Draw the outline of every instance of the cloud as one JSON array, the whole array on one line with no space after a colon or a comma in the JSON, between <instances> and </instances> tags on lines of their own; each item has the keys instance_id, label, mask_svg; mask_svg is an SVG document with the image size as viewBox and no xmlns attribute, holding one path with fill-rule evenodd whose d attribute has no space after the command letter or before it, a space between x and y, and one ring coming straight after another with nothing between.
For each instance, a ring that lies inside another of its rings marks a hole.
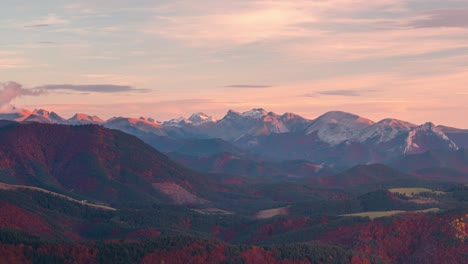
<instances>
[{"instance_id":1,"label":"cloud","mask_svg":"<svg viewBox=\"0 0 468 264\"><path fill-rule=\"evenodd\" d=\"M241 1L227 0L222 2L209 0L205 0L200 4L188 4L184 1L176 1L171 5L165 7L177 15L162 16L160 11L142 30L147 33L157 34L165 38L180 40L186 45L223 47L249 44L264 41L278 41L309 37L314 37L324 32L328 32L330 28L321 28L321 25L337 23L342 28L364 13L375 11L391 13L402 12L406 9L406 0L386 0L376 1L354 0L322 0L318 1L298 0L294 1L280 0L276 1L266 0Z\"/></svg>"},{"instance_id":2,"label":"cloud","mask_svg":"<svg viewBox=\"0 0 468 264\"><path fill-rule=\"evenodd\" d=\"M67 20L55 14L49 14L49 15L45 17L31 22L27 24L23 25L23 27L28 28L36 28L47 27L57 25L62 25L69 24L69 20Z\"/></svg>"},{"instance_id":3,"label":"cloud","mask_svg":"<svg viewBox=\"0 0 468 264\"><path fill-rule=\"evenodd\" d=\"M438 10L432 11L427 13L427 17L423 19L416 20L410 24L417 28L436 28L441 27L468 28L468 9L445 9L443 10Z\"/></svg>"},{"instance_id":4,"label":"cloud","mask_svg":"<svg viewBox=\"0 0 468 264\"><path fill-rule=\"evenodd\" d=\"M270 88L273 86L271 85L262 85L246 84L236 84L232 85L227 85L224 87L229 88L241 88L246 89L253 88L251 89L262 88Z\"/></svg>"},{"instance_id":5,"label":"cloud","mask_svg":"<svg viewBox=\"0 0 468 264\"><path fill-rule=\"evenodd\" d=\"M148 92L148 89L137 89L131 86L125 85L97 84L99 85L80 85L62 84L54 85L54 84L47 85L36 87L40 89L53 90L67 90L83 92L88 92L107 93L130 92Z\"/></svg>"},{"instance_id":6,"label":"cloud","mask_svg":"<svg viewBox=\"0 0 468 264\"><path fill-rule=\"evenodd\" d=\"M318 94L322 95L339 96L361 96L361 95L358 91L352 90L328 90L326 91L319 91Z\"/></svg>"},{"instance_id":7,"label":"cloud","mask_svg":"<svg viewBox=\"0 0 468 264\"><path fill-rule=\"evenodd\" d=\"M16 98L24 96L38 96L43 94L47 92L46 91L42 89L27 89L25 88L20 84L12 81L4 83L0 83L0 106L2 107L8 104Z\"/></svg>"}]
</instances>

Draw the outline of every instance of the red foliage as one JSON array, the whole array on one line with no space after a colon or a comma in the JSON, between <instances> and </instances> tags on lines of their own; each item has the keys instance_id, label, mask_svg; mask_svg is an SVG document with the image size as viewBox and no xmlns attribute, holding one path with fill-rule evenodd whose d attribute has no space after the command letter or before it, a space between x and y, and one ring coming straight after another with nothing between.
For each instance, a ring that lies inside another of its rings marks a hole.
<instances>
[{"instance_id":1,"label":"red foliage","mask_svg":"<svg viewBox=\"0 0 468 264\"><path fill-rule=\"evenodd\" d=\"M298 230L302 228L306 225L310 218L304 217L299 218L295 218L281 219L274 222L270 224L267 224L259 228L256 234L250 242L255 243L266 239L271 236L276 232L285 232L289 231Z\"/></svg>"},{"instance_id":2,"label":"red foliage","mask_svg":"<svg viewBox=\"0 0 468 264\"><path fill-rule=\"evenodd\" d=\"M198 243L187 247L170 251L163 250L154 252L145 256L142 262L143 264L148 263L160 263L183 264L189 263L193 264L216 263L220 263L225 261L224 250L224 246L220 245L216 245L208 254L208 252L205 245L199 244Z\"/></svg>"},{"instance_id":3,"label":"red foliage","mask_svg":"<svg viewBox=\"0 0 468 264\"><path fill-rule=\"evenodd\" d=\"M279 262L274 258L272 251L267 251L264 249L260 247L255 246L248 250L242 252L242 257L244 258L245 264L274 264Z\"/></svg>"},{"instance_id":4,"label":"red foliage","mask_svg":"<svg viewBox=\"0 0 468 264\"><path fill-rule=\"evenodd\" d=\"M51 245L47 246L43 246L39 247L36 251L41 253L48 254L52 253L65 259L65 263L70 263L68 264L77 263L89 263L87 264L97 263L96 258L98 251L95 249L82 245L75 245L71 246L67 245ZM71 260L74 259L74 261Z\"/></svg>"},{"instance_id":5,"label":"red foliage","mask_svg":"<svg viewBox=\"0 0 468 264\"><path fill-rule=\"evenodd\" d=\"M366 223L362 223L347 227L341 227L330 232L323 236L321 240L334 244L345 246L366 254L378 256L382 259L390 263L463 263L463 258L467 256L462 253L468 251L468 245L462 241L457 241L456 232L452 226L452 222L455 216L450 217L430 216L423 214L417 214L407 213L396 218L388 224L381 220L377 220Z\"/></svg>"},{"instance_id":6,"label":"red foliage","mask_svg":"<svg viewBox=\"0 0 468 264\"><path fill-rule=\"evenodd\" d=\"M0 227L9 227L17 229L26 232L37 235L42 235L51 236L53 228L48 224L43 221L40 217L36 215L18 207L3 201L0 201Z\"/></svg>"},{"instance_id":7,"label":"red foliage","mask_svg":"<svg viewBox=\"0 0 468 264\"><path fill-rule=\"evenodd\" d=\"M157 230L154 228L146 228L148 229L143 229L132 232L127 234L126 237L127 240L137 240L148 239L158 237L161 233Z\"/></svg>"},{"instance_id":8,"label":"red foliage","mask_svg":"<svg viewBox=\"0 0 468 264\"><path fill-rule=\"evenodd\" d=\"M8 245L0 244L0 257L1 255L0 263L5 263L14 264L19 263L23 264L24 263L26 264L31 262L27 256L26 251L32 250L30 246L18 245Z\"/></svg>"}]
</instances>

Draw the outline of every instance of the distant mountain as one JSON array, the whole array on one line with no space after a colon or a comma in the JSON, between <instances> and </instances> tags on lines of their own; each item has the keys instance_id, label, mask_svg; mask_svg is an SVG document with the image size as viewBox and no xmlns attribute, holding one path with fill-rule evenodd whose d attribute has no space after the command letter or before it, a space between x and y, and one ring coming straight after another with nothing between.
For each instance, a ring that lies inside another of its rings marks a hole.
<instances>
[{"instance_id":1,"label":"distant mountain","mask_svg":"<svg viewBox=\"0 0 468 264\"><path fill-rule=\"evenodd\" d=\"M147 134L153 134L159 136L163 136L167 135L161 124L152 119L142 117L138 118L133 118L115 117L110 119L105 122L104 126L109 128L116 129L123 131L127 133L139 136Z\"/></svg>"},{"instance_id":2,"label":"distant mountain","mask_svg":"<svg viewBox=\"0 0 468 264\"><path fill-rule=\"evenodd\" d=\"M141 118L115 117L105 121L96 116L77 114L66 120L54 113L50 113L44 110L36 110L32 112L25 110L7 114L0 114L0 119L45 123L74 124L99 124L112 129L117 129L136 136L157 149L166 152L173 152L190 142L194 143L200 139L198 150L191 148L195 152L189 153L189 147L182 154L198 156L196 152L203 148L209 148L207 144L209 139L220 139L236 147L267 159L283 160L305 160L319 164L324 163L341 168L351 167L358 164L379 163L391 162L405 155L421 153L437 149L452 151L468 146L468 130L445 127L427 123L419 126L400 120L387 118L376 123L368 119L349 113L337 111L327 112L313 121L291 113L280 115L258 108L243 113L230 110L219 120L202 112L196 113L187 118L183 117L161 123L149 118ZM225 149L228 153L233 151Z\"/></svg>"},{"instance_id":3,"label":"distant mountain","mask_svg":"<svg viewBox=\"0 0 468 264\"><path fill-rule=\"evenodd\" d=\"M92 116L81 113L78 113L74 115L74 116L67 120L68 123L73 124L102 124L106 122L102 119L96 116Z\"/></svg>"},{"instance_id":4,"label":"distant mountain","mask_svg":"<svg viewBox=\"0 0 468 264\"><path fill-rule=\"evenodd\" d=\"M56 124L63 124L67 122L67 120L63 118L54 112L50 112L42 109L35 109L27 118L22 121L29 122L49 123L51 124L55 123Z\"/></svg>"},{"instance_id":5,"label":"distant mountain","mask_svg":"<svg viewBox=\"0 0 468 264\"><path fill-rule=\"evenodd\" d=\"M260 108L242 113L236 112L231 110L220 120L213 126L213 136L219 137L229 141L236 141L246 137L258 136L274 134L279 134L295 132L302 132L310 121L297 115L287 113L281 116L272 112L268 112Z\"/></svg>"},{"instance_id":6,"label":"distant mountain","mask_svg":"<svg viewBox=\"0 0 468 264\"><path fill-rule=\"evenodd\" d=\"M361 130L359 134L355 138L356 141L361 142L369 142L377 144L388 142L394 139L403 133L406 133L417 127L416 125L403 121L395 119L384 119Z\"/></svg>"},{"instance_id":7,"label":"distant mountain","mask_svg":"<svg viewBox=\"0 0 468 264\"><path fill-rule=\"evenodd\" d=\"M375 123L370 120L363 118L353 114L342 112L336 111L334 112L328 112L314 120L310 126L306 129L305 134L310 135L308 134L316 133L319 139L332 145L336 145L345 141L353 139L356 136L365 128Z\"/></svg>"},{"instance_id":8,"label":"distant mountain","mask_svg":"<svg viewBox=\"0 0 468 264\"><path fill-rule=\"evenodd\" d=\"M422 153L427 151L431 149L442 149L457 150L458 146L452 141L438 128L434 124L430 123L426 123L410 131L406 140L406 146L404 152L405 154L409 154Z\"/></svg>"},{"instance_id":9,"label":"distant mountain","mask_svg":"<svg viewBox=\"0 0 468 264\"><path fill-rule=\"evenodd\" d=\"M400 180L408 181L416 178L415 176L401 172L385 165L379 164L374 164L372 165L359 165L352 168L348 170L333 176L317 178L312 180L312 182L322 185L328 186L339 187L350 187L362 185L366 185L377 186L382 183Z\"/></svg>"},{"instance_id":10,"label":"distant mountain","mask_svg":"<svg viewBox=\"0 0 468 264\"><path fill-rule=\"evenodd\" d=\"M443 126L438 126L438 128L442 131L458 146L462 148L468 149L468 129L461 129Z\"/></svg>"},{"instance_id":11,"label":"distant mountain","mask_svg":"<svg viewBox=\"0 0 468 264\"><path fill-rule=\"evenodd\" d=\"M211 116L209 116L201 112L200 112L192 115L188 120L189 121L194 125L200 125L206 123L214 123L218 120L217 119Z\"/></svg>"},{"instance_id":12,"label":"distant mountain","mask_svg":"<svg viewBox=\"0 0 468 264\"><path fill-rule=\"evenodd\" d=\"M188 125L197 126L208 123L214 123L218 120L217 119L211 116L209 116L201 112L197 113L195 113L190 116L191 117L187 119L183 117L177 118L179 119L174 119L164 122L163 123L164 126L183 127L181 126Z\"/></svg>"},{"instance_id":13,"label":"distant mountain","mask_svg":"<svg viewBox=\"0 0 468 264\"><path fill-rule=\"evenodd\" d=\"M324 165L315 164L307 161L285 161L277 162L265 160L248 155L236 154L226 152L214 154L209 156L195 156L176 152L172 152L167 155L178 163L195 170L206 173L214 173L223 174L246 177L262 178L266 180L279 180L287 178L292 180L296 179L309 178L332 175L334 171L330 168Z\"/></svg>"}]
</instances>

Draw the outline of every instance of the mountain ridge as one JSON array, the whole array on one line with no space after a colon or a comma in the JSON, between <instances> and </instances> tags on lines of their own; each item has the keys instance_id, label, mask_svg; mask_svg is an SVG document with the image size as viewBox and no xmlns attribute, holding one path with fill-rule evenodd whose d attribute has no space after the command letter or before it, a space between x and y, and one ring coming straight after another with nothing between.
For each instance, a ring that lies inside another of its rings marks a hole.
<instances>
[{"instance_id":1,"label":"mountain ridge","mask_svg":"<svg viewBox=\"0 0 468 264\"><path fill-rule=\"evenodd\" d=\"M255 108L249 111L239 112L230 109L223 118L217 119L202 112L195 113L187 119L183 117L164 122L160 122L150 118L115 117L105 120L95 116L77 113L69 119L64 119L55 113L40 109L32 111L18 109L16 113L0 114L0 119L17 121L79 125L84 124L97 124L108 128L120 130L138 137L156 148L173 150L191 140L219 139L259 155L267 157L272 155L281 160L302 159L317 163L325 163L350 166L362 163L388 162L403 155L416 154L435 149L455 150L468 146L468 134L465 130L435 125L429 122L419 125L396 119L388 118L375 122L369 119L353 114L340 111L330 111L312 120L290 113L279 115L261 108ZM339 158L342 153L347 160L340 163ZM272 145L284 146L275 149Z\"/></svg>"}]
</instances>

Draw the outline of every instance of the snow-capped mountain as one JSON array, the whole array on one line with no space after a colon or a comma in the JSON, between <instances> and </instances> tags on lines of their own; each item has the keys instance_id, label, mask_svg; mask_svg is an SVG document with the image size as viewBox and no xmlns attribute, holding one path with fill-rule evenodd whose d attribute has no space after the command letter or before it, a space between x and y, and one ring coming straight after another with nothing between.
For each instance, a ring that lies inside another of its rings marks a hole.
<instances>
[{"instance_id":1,"label":"snow-capped mountain","mask_svg":"<svg viewBox=\"0 0 468 264\"><path fill-rule=\"evenodd\" d=\"M190 123L191 122L187 119L183 117L180 117L176 119L172 119L168 121L163 122L162 125L166 127L182 127L182 126Z\"/></svg>"},{"instance_id":2,"label":"snow-capped mountain","mask_svg":"<svg viewBox=\"0 0 468 264\"><path fill-rule=\"evenodd\" d=\"M364 129L374 124L374 122L368 119L352 114L339 111L335 111L331 112L328 112L314 120L310 126L306 129L305 134L308 135L316 132L319 139L328 143L332 145L336 145L345 141L350 140L354 138Z\"/></svg>"},{"instance_id":3,"label":"snow-capped mountain","mask_svg":"<svg viewBox=\"0 0 468 264\"><path fill-rule=\"evenodd\" d=\"M466 149L468 149L468 129L460 129L451 127L443 126L438 126L438 128L442 130L452 141L456 143L458 147Z\"/></svg>"},{"instance_id":4,"label":"snow-capped mountain","mask_svg":"<svg viewBox=\"0 0 468 264\"><path fill-rule=\"evenodd\" d=\"M395 119L388 118L380 121L376 123L364 128L353 140L360 142L371 142L377 144L388 142L392 140L403 133L406 133L418 126L411 123Z\"/></svg>"},{"instance_id":5,"label":"snow-capped mountain","mask_svg":"<svg viewBox=\"0 0 468 264\"><path fill-rule=\"evenodd\" d=\"M209 116L201 112L199 112L191 115L188 119L183 117L180 117L176 119L172 119L168 121L163 122L162 124L163 126L172 127L183 127L187 125L196 126L202 125L205 124L213 123L217 122L217 119L211 116Z\"/></svg>"},{"instance_id":6,"label":"snow-capped mountain","mask_svg":"<svg viewBox=\"0 0 468 264\"><path fill-rule=\"evenodd\" d=\"M207 123L214 123L218 120L217 119L211 116L206 115L205 113L200 112L192 115L191 116L187 121L189 121L191 124L196 126L199 125Z\"/></svg>"},{"instance_id":7,"label":"snow-capped mountain","mask_svg":"<svg viewBox=\"0 0 468 264\"><path fill-rule=\"evenodd\" d=\"M430 123L419 126L404 121L388 118L375 123L370 120L350 113L335 111L326 113L314 120L310 120L291 113L280 115L265 110L259 107L246 112L237 112L231 109L220 120L201 112L191 115L188 119L183 117L161 123L149 118L132 118L116 117L105 121L96 116L77 114L66 121L55 113L40 109L32 111L14 109L12 113L0 114L0 118L15 121L28 121L46 123L77 124L99 124L109 128L118 129L137 136L144 140L149 141L157 148L159 143L176 142L182 142L188 139L221 139L237 146L266 157L273 155L275 159L296 159L335 164L341 158L345 165L358 164L370 162L384 162L402 155L415 154L434 149L451 150L456 150L460 147L455 142L465 142L468 134L463 130L458 130L453 128L437 127ZM452 136L458 136L457 141L452 140ZM444 128L449 134L444 133Z\"/></svg>"},{"instance_id":8,"label":"snow-capped mountain","mask_svg":"<svg viewBox=\"0 0 468 264\"><path fill-rule=\"evenodd\" d=\"M447 137L441 129L437 127L432 123L428 122L409 131L405 143L404 154L416 154L425 152L431 149L441 149L458 150L458 146L451 140Z\"/></svg>"},{"instance_id":9,"label":"snow-capped mountain","mask_svg":"<svg viewBox=\"0 0 468 264\"><path fill-rule=\"evenodd\" d=\"M161 124L153 119L141 117L137 118L113 117L105 122L104 126L109 128L121 130L131 134L150 133L161 136L165 136L166 133Z\"/></svg>"},{"instance_id":10,"label":"snow-capped mountain","mask_svg":"<svg viewBox=\"0 0 468 264\"><path fill-rule=\"evenodd\" d=\"M244 112L241 114L239 114L243 117L254 119L260 119L267 115L268 113L268 112L261 108L257 108L249 111Z\"/></svg>"},{"instance_id":11,"label":"snow-capped mountain","mask_svg":"<svg viewBox=\"0 0 468 264\"><path fill-rule=\"evenodd\" d=\"M262 135L277 134L301 131L307 126L310 121L297 115L291 114L278 115L272 112L268 112L261 108L258 108L242 113L231 110L230 109L222 119L215 123L212 129L213 135L229 141L234 141L239 140L244 137L260 136Z\"/></svg>"},{"instance_id":12,"label":"snow-capped mountain","mask_svg":"<svg viewBox=\"0 0 468 264\"><path fill-rule=\"evenodd\" d=\"M63 118L54 112L50 112L46 110L40 109L35 109L24 121L36 122L43 123L54 123L63 124L67 122L67 120Z\"/></svg>"},{"instance_id":13,"label":"snow-capped mountain","mask_svg":"<svg viewBox=\"0 0 468 264\"><path fill-rule=\"evenodd\" d=\"M96 116L92 116L81 113L78 113L74 115L74 116L67 120L68 123L73 124L102 124L106 122L100 118Z\"/></svg>"}]
</instances>

